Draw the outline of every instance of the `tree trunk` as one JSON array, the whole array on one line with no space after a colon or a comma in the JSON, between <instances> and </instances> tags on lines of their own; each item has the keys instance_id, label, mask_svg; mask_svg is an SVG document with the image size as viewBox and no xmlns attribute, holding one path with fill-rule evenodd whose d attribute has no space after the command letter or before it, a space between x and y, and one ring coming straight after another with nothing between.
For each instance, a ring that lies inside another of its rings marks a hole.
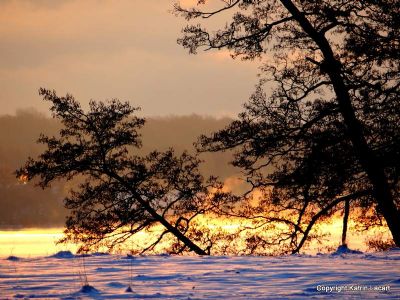
<instances>
[{"instance_id":1,"label":"tree trunk","mask_svg":"<svg viewBox=\"0 0 400 300\"><path fill-rule=\"evenodd\" d=\"M323 66L324 64L324 70L329 76L336 95L336 98L347 129L347 134L353 145L355 152L373 187L373 193L378 205L379 209L386 221L393 237L396 246L400 247L400 213L397 208L392 195L384 170L376 156L370 148L364 136L361 124L356 117L355 113L348 90L341 75L341 63L335 58L331 47L327 39L314 28L304 15L293 3L291 0L281 0L281 2L302 28L319 47L324 57Z\"/></svg>"},{"instance_id":2,"label":"tree trunk","mask_svg":"<svg viewBox=\"0 0 400 300\"><path fill-rule=\"evenodd\" d=\"M130 183L125 182L123 178L116 174L112 172L107 172L108 175L113 178L120 182L126 188L131 191L134 196L135 194L135 199L140 203L151 216L160 223L171 233L179 240L184 243L186 247L187 247L192 251L199 255L209 255L204 250L194 243L187 237L175 227L168 222L165 218L157 213L150 205L147 201L143 200L141 196L128 184Z\"/></svg>"},{"instance_id":3,"label":"tree trunk","mask_svg":"<svg viewBox=\"0 0 400 300\"><path fill-rule=\"evenodd\" d=\"M182 233L175 227L172 225L164 218L155 211L146 201L142 200L140 196L138 196L137 199L140 204L144 206L146 210L170 232L179 240L185 244L189 249L199 255L208 255L206 252L194 243Z\"/></svg>"},{"instance_id":4,"label":"tree trunk","mask_svg":"<svg viewBox=\"0 0 400 300\"><path fill-rule=\"evenodd\" d=\"M344 211L343 222L342 239L342 246L346 246L347 244L347 237L348 223L350 208L350 201L348 200L345 201Z\"/></svg>"},{"instance_id":5,"label":"tree trunk","mask_svg":"<svg viewBox=\"0 0 400 300\"><path fill-rule=\"evenodd\" d=\"M298 253L304 245L314 224L318 221L318 219L328 213L331 209L337 205L342 201L343 201L343 198L337 198L329 204L324 208L320 210L317 214L314 215L308 224L306 229L300 242L296 248L292 250L292 254Z\"/></svg>"},{"instance_id":6,"label":"tree trunk","mask_svg":"<svg viewBox=\"0 0 400 300\"><path fill-rule=\"evenodd\" d=\"M346 195L345 196L341 196L337 198L330 203L313 216L304 232L303 236L300 242L297 247L293 250L292 249L292 254L298 253L301 249L306 241L311 230L314 225L318 220L321 217L325 215L338 204L344 201L348 204L350 200L355 199L358 197L363 196L370 194L370 191L366 190L363 191L359 191L355 193Z\"/></svg>"},{"instance_id":7,"label":"tree trunk","mask_svg":"<svg viewBox=\"0 0 400 300\"><path fill-rule=\"evenodd\" d=\"M356 153L362 166L366 172L370 181L373 186L373 194L378 204L378 208L382 214L386 221L393 237L395 244L400 247L400 213L396 206L383 168L380 164L376 156L368 145L363 134L362 128L360 123L357 119L352 105L348 91L340 74L340 63L331 56L329 65L333 66L329 73L337 98L342 115L344 119L346 127Z\"/></svg>"}]
</instances>

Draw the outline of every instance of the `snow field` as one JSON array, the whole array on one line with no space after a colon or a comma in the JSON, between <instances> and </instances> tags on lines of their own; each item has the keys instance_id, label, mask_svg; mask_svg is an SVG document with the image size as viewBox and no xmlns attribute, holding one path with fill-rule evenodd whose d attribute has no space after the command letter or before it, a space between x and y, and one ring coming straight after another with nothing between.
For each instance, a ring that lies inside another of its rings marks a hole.
<instances>
[{"instance_id":1,"label":"snow field","mask_svg":"<svg viewBox=\"0 0 400 300\"><path fill-rule=\"evenodd\" d=\"M299 299L312 297L318 299L400 299L400 248L384 252L368 254L360 253L337 253L311 256L307 255L299 255L272 257L250 256L233 257L227 256L208 257L190 256L128 256L95 254L83 257L74 255L69 252L61 252L51 257L22 258L14 257L0 259L0 299L30 298L41 299L220 299ZM127 292L129 285L133 292Z\"/></svg>"}]
</instances>

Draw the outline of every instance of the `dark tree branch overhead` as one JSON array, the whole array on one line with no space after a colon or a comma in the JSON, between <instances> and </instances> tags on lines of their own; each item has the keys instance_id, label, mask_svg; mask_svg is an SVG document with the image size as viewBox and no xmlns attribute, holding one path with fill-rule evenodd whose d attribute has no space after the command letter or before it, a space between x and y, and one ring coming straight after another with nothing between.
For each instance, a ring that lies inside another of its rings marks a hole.
<instances>
[{"instance_id":1,"label":"dark tree branch overhead","mask_svg":"<svg viewBox=\"0 0 400 300\"><path fill-rule=\"evenodd\" d=\"M222 0L225 4L225 6L214 11L206 12L199 10L195 8L187 9L182 8L180 4L179 3L175 3L173 7L174 7L174 11L181 14L188 20L199 17L206 19L211 17L226 10L228 10L238 5L241 1L242 0L230 0L226 1ZM203 4L207 1L198 1L198 4Z\"/></svg>"},{"instance_id":2,"label":"dark tree branch overhead","mask_svg":"<svg viewBox=\"0 0 400 300\"><path fill-rule=\"evenodd\" d=\"M400 92L400 70L398 56L400 49L400 2L395 0L383 1L366 0L361 2L342 0L317 1L277 0L245 1L234 2L234 9L222 1L222 9L209 16L221 15L222 10L227 19L229 10L232 17L223 28L212 32L207 30L206 23L186 27L178 42L194 54L199 48L227 48L233 55L248 59L266 56L270 58L261 69L263 76L256 91L237 120L219 132L200 138L198 145L199 151L224 151L230 149L237 150L232 164L243 169L253 189L273 189L269 205L288 208L297 211L301 226L317 222L315 207L334 207L339 196L345 194L359 195L349 204L360 209L376 209L375 218L383 216L396 244L400 247L400 214L399 210L400 144L399 116ZM190 15L190 10L180 7L175 10L189 20L202 15L200 9L196 9L198 15ZM367 196L359 192L367 189L372 191ZM265 91L265 83L271 83L269 90ZM306 201L311 201L310 205L302 206ZM268 218L268 209L264 208Z\"/></svg>"},{"instance_id":3,"label":"dark tree branch overhead","mask_svg":"<svg viewBox=\"0 0 400 300\"><path fill-rule=\"evenodd\" d=\"M392 195L384 170L376 156L371 149L367 142L361 125L355 114L355 110L351 102L350 94L342 76L342 65L335 57L331 47L325 36L320 34L311 24L290 0L280 0L283 4L299 23L302 28L319 47L324 57L324 68L330 77L347 131L359 159L367 173L374 188L375 197L390 228L395 242L400 246L400 213L397 208Z\"/></svg>"}]
</instances>

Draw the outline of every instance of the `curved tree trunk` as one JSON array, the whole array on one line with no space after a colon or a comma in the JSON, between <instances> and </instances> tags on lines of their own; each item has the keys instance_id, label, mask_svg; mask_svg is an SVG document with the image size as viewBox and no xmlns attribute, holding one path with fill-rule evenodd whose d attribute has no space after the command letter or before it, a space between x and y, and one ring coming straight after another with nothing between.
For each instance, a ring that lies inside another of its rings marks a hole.
<instances>
[{"instance_id":1,"label":"curved tree trunk","mask_svg":"<svg viewBox=\"0 0 400 300\"><path fill-rule=\"evenodd\" d=\"M303 236L298 245L295 249L292 250L292 254L298 253L304 245L307 239L312 228L319 219L321 217L325 215L338 204L344 201L349 204L350 200L351 200L361 196L367 195L371 192L368 190L363 190L365 191L361 191L343 196L337 198L330 203L313 216L304 232Z\"/></svg>"},{"instance_id":2,"label":"curved tree trunk","mask_svg":"<svg viewBox=\"0 0 400 300\"><path fill-rule=\"evenodd\" d=\"M307 228L305 230L302 238L300 242L296 248L292 250L292 254L298 253L304 245L308 238L309 234L311 230L315 224L319 219L321 217L327 214L331 209L337 205L342 201L343 201L343 198L338 198L333 201L324 208L320 210L317 214L315 214L308 224Z\"/></svg>"},{"instance_id":3,"label":"curved tree trunk","mask_svg":"<svg viewBox=\"0 0 400 300\"><path fill-rule=\"evenodd\" d=\"M379 208L388 225L396 245L400 248L400 213L395 204L384 170L376 156L370 148L364 136L361 124L356 117L355 113L348 90L341 75L341 63L335 58L331 47L328 41L323 34L319 33L293 3L291 0L281 0L281 2L302 28L314 41L319 47L324 57L323 65L325 70L330 78L334 90L341 114L347 129L347 134L353 145L355 152L373 187L373 193Z\"/></svg>"},{"instance_id":4,"label":"curved tree trunk","mask_svg":"<svg viewBox=\"0 0 400 300\"><path fill-rule=\"evenodd\" d=\"M192 241L174 226L170 223L162 216L155 211L147 201L143 200L141 196L137 194L135 190L122 178L119 175L112 172L108 172L109 176L115 179L125 186L129 190L135 195L135 199L140 203L151 216L167 229L167 231L171 233L179 240L188 248L192 251L199 255L208 255L208 253L202 249Z\"/></svg>"},{"instance_id":5,"label":"curved tree trunk","mask_svg":"<svg viewBox=\"0 0 400 300\"><path fill-rule=\"evenodd\" d=\"M344 211L343 222L342 239L342 246L346 246L347 244L347 238L348 222L350 210L350 201L348 200L345 201Z\"/></svg>"}]
</instances>

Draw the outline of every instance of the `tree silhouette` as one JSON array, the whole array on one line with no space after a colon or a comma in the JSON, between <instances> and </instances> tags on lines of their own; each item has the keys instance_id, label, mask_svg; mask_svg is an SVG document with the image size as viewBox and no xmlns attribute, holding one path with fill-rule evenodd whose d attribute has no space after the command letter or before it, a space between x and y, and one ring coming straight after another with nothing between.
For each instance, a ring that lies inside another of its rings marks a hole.
<instances>
[{"instance_id":1,"label":"tree silhouette","mask_svg":"<svg viewBox=\"0 0 400 300\"><path fill-rule=\"evenodd\" d=\"M139 131L145 120L134 115L136 109L115 99L107 103L90 101L90 111L84 112L77 101L70 95L58 97L54 91L40 89L40 95L52 104L51 109L54 118L59 119L63 126L57 137L41 136L38 141L48 147L36 160L29 158L25 165L15 173L19 179L22 175L26 179L38 178L38 184L44 189L57 179L71 180L78 177L80 184L65 200L65 207L71 211L66 223L65 237L62 241L73 241L81 244L80 251L92 249L100 245L112 248L128 240L137 233L158 224L164 228L154 243L148 246L143 245L143 251L152 249L167 235L172 235L177 241L174 245L174 252L191 251L201 255L209 254L186 235L193 220L219 203L218 184L214 178L205 181L198 171L199 160L187 153L177 156L170 150L163 152L154 151L143 157L136 154L136 150L142 146ZM211 186L214 190L213 195L208 191ZM201 236L196 240L201 241Z\"/></svg>"},{"instance_id":2,"label":"tree silhouette","mask_svg":"<svg viewBox=\"0 0 400 300\"><path fill-rule=\"evenodd\" d=\"M395 0L383 1L376 0L356 1L339 0L319 1L297 0L230 0L221 2L220 8L207 11L203 6L209 1L199 1L194 9L175 4L175 13L189 20L198 19L204 22L216 15L232 13L232 19L221 29L211 32L202 24L186 26L178 42L194 54L199 48L231 50L232 56L250 60L261 57L266 60L261 69L263 77L239 118L224 129L208 137L203 136L199 142L200 151L218 151L237 149L233 164L243 169L253 190L262 190L267 197L258 204L248 202L245 209L237 209L234 214L251 217L248 207L252 205L253 211L264 213L258 216L260 222L284 222L288 227L287 234L275 242L289 241L291 251L296 252L309 240L312 227L321 219L343 209L346 228L348 216L346 204L361 211L359 219L369 225L384 218L396 244L400 247L399 176L400 159L399 102L400 71L398 55L400 48L400 2ZM375 215L368 219L365 211L375 210Z\"/></svg>"}]
</instances>

